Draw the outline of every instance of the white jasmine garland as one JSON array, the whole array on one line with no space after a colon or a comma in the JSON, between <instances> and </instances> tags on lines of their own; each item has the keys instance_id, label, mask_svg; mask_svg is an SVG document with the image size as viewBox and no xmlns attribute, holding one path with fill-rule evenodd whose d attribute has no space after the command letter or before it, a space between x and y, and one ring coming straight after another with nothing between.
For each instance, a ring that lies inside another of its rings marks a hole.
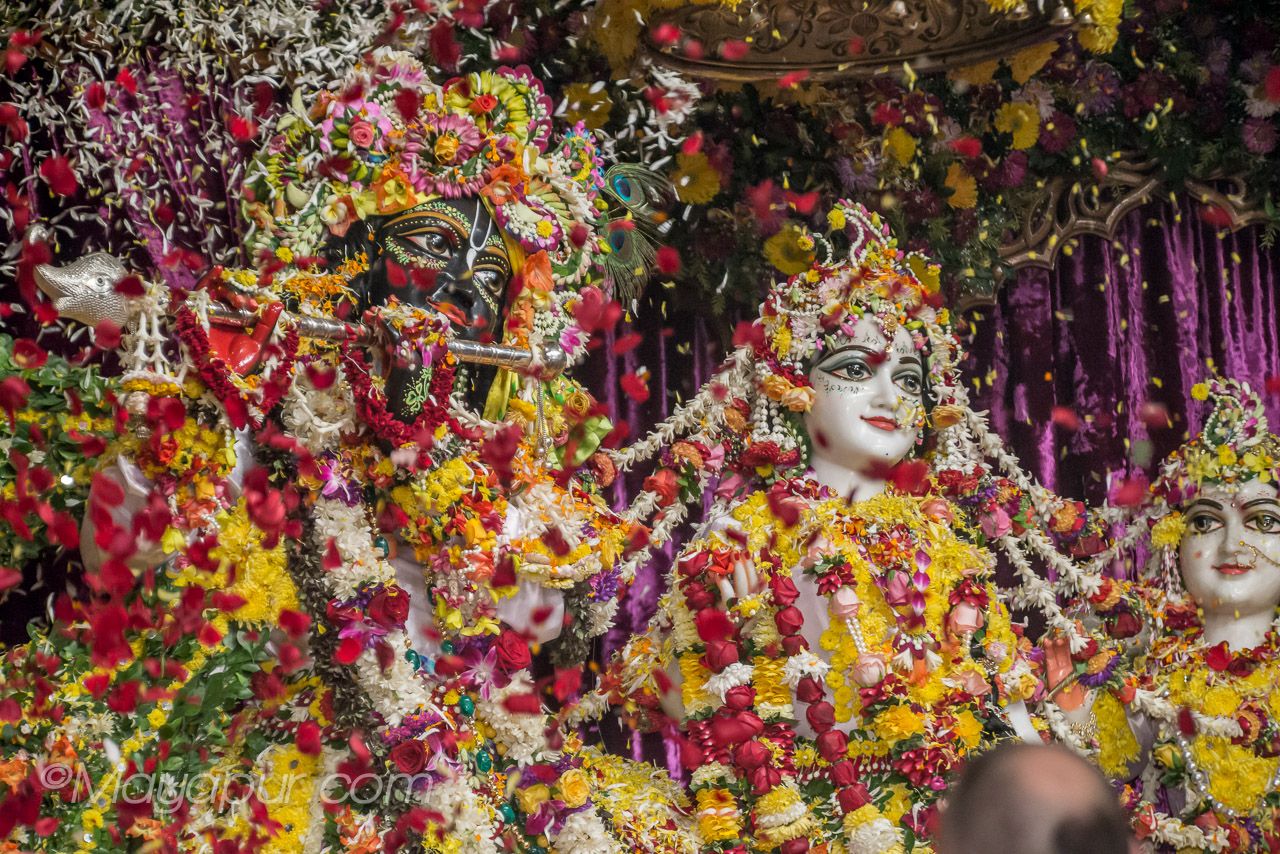
<instances>
[{"instance_id":1,"label":"white jasmine garland","mask_svg":"<svg viewBox=\"0 0 1280 854\"><path fill-rule=\"evenodd\" d=\"M734 773L730 768L718 762L710 762L692 771L691 786L694 790L706 787L716 786L723 782L733 779Z\"/></svg>"},{"instance_id":2,"label":"white jasmine garland","mask_svg":"<svg viewBox=\"0 0 1280 854\"><path fill-rule=\"evenodd\" d=\"M831 666L810 650L804 650L788 658L783 669L784 682L794 690L802 678L811 677L823 681Z\"/></svg>"},{"instance_id":3,"label":"white jasmine garland","mask_svg":"<svg viewBox=\"0 0 1280 854\"><path fill-rule=\"evenodd\" d=\"M588 637L596 637L605 633L611 628L619 607L617 598L604 601L593 601L588 607L586 612Z\"/></svg>"},{"instance_id":4,"label":"white jasmine garland","mask_svg":"<svg viewBox=\"0 0 1280 854\"><path fill-rule=\"evenodd\" d=\"M709 677L704 684L704 691L718 698L722 705L726 701L726 695L729 690L736 687L749 684L753 670L752 666L739 661L729 665L720 672Z\"/></svg>"},{"instance_id":5,"label":"white jasmine garland","mask_svg":"<svg viewBox=\"0 0 1280 854\"><path fill-rule=\"evenodd\" d=\"M879 817L859 825L848 833L847 840L850 854L884 854L903 844L900 831L884 817Z\"/></svg>"},{"instance_id":6,"label":"white jasmine garland","mask_svg":"<svg viewBox=\"0 0 1280 854\"><path fill-rule=\"evenodd\" d=\"M586 809L572 814L565 822L560 832L554 839L555 850L561 854L620 854L625 850L610 835L593 809Z\"/></svg>"},{"instance_id":7,"label":"white jasmine garland","mask_svg":"<svg viewBox=\"0 0 1280 854\"><path fill-rule=\"evenodd\" d=\"M315 503L316 545L324 549L332 538L343 564L326 573L326 579L332 586L334 596L343 599L353 597L361 585L388 584L395 583L395 570L380 550L373 545L373 534L366 519L363 505L348 506L341 501L322 499Z\"/></svg>"},{"instance_id":8,"label":"white jasmine garland","mask_svg":"<svg viewBox=\"0 0 1280 854\"><path fill-rule=\"evenodd\" d=\"M513 712L507 709L503 701L510 696L536 693L528 672L521 670L505 688L492 690L489 700L479 700L480 717L495 729L494 741L505 749L505 758L521 764L527 764L548 752L545 736L546 719L542 713L530 714Z\"/></svg>"},{"instance_id":9,"label":"white jasmine garland","mask_svg":"<svg viewBox=\"0 0 1280 854\"><path fill-rule=\"evenodd\" d=\"M496 854L500 850L494 840L497 832L492 819L480 806L484 801L477 797L468 782L461 778L453 778L441 782L428 789L422 799L422 806L445 817L448 822L446 832L449 839L458 843L458 850L467 854Z\"/></svg>"}]
</instances>

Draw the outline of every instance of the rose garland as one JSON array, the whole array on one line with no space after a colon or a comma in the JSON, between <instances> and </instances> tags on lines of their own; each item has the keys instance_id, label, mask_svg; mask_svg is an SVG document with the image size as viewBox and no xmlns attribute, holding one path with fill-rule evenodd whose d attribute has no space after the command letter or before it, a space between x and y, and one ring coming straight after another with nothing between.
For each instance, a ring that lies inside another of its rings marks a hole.
<instances>
[{"instance_id":1,"label":"rose garland","mask_svg":"<svg viewBox=\"0 0 1280 854\"><path fill-rule=\"evenodd\" d=\"M356 409L362 423L370 429L374 435L397 448L421 442L425 437L433 440L440 437L442 426L458 434L465 432L448 410L448 402L452 393L457 369L457 360L449 354L434 365L429 383L429 394L413 423L408 425L393 416L388 410L385 394L374 387L371 377L370 367L363 353L355 347L353 339L349 339L340 346L340 364L351 389Z\"/></svg>"},{"instance_id":2,"label":"rose garland","mask_svg":"<svg viewBox=\"0 0 1280 854\"><path fill-rule=\"evenodd\" d=\"M283 358L268 378L264 378L257 389L250 388L246 393L235 380L235 373L221 358L213 353L207 332L190 306L182 304L175 309L176 332L204 384L214 395L235 423L237 413L247 413L255 409L259 415L246 418L255 429L261 427L266 416L284 396L292 383L293 370L299 349L300 337L296 327L291 327L286 331L282 344Z\"/></svg>"}]
</instances>

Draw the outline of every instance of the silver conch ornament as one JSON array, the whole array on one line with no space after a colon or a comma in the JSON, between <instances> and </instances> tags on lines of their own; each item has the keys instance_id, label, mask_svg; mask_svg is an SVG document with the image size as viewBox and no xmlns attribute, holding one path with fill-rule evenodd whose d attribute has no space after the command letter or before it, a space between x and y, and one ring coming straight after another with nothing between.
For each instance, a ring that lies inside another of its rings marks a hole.
<instances>
[{"instance_id":1,"label":"silver conch ornament","mask_svg":"<svg viewBox=\"0 0 1280 854\"><path fill-rule=\"evenodd\" d=\"M116 290L116 284L127 272L121 261L106 252L94 252L62 267L43 264L35 268L36 285L49 297L60 316L94 327L106 320L123 328L132 315L130 299Z\"/></svg>"}]
</instances>

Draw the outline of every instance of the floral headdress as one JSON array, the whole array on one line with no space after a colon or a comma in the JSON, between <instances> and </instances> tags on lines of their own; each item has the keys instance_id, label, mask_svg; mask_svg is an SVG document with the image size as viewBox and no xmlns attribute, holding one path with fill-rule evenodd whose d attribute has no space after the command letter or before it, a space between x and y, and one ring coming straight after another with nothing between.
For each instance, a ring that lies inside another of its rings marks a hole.
<instances>
[{"instance_id":1,"label":"floral headdress","mask_svg":"<svg viewBox=\"0 0 1280 854\"><path fill-rule=\"evenodd\" d=\"M654 257L649 216L665 197L662 185L644 168L621 164L605 170L596 138L580 124L558 139L551 137L552 102L526 67L472 73L436 85L415 58L382 48L334 89L322 91L308 102L296 93L292 110L279 120L276 133L251 165L245 184L246 216L253 224L252 245L287 262L319 256L329 242L370 217L397 215L440 198L481 197L504 233L515 267L524 270L527 309L512 312L520 320L507 335L527 344L535 314L556 314L568 326L563 304L578 287L608 279L617 291L630 292L644 279Z\"/></svg>"},{"instance_id":2,"label":"floral headdress","mask_svg":"<svg viewBox=\"0 0 1280 854\"><path fill-rule=\"evenodd\" d=\"M814 395L807 371L840 335L848 335L859 320L871 316L889 338L901 327L909 333L917 349L927 352L928 386L935 399L947 406L955 403L957 343L939 293L940 269L918 254L902 252L881 217L859 204L841 200L827 217L831 230L827 235L802 235L801 247L814 255L809 269L775 285L764 300L758 323L763 334L755 344L758 384L764 395L763 406L774 411L756 413L755 424L786 424L793 435L785 437L776 431L762 441L798 448L795 455L784 450L779 461L785 464L798 456L801 428L781 412L802 413L811 407ZM834 244L848 242L848 251L839 253Z\"/></svg>"},{"instance_id":3,"label":"floral headdress","mask_svg":"<svg viewBox=\"0 0 1280 854\"><path fill-rule=\"evenodd\" d=\"M1280 439L1270 432L1262 401L1246 382L1213 377L1208 383L1197 384L1192 390L1193 398L1200 400L1212 400L1213 408L1200 434L1167 458L1153 487L1153 493L1167 504L1182 504L1207 483L1232 485L1254 480L1274 482L1280 479Z\"/></svg>"}]
</instances>

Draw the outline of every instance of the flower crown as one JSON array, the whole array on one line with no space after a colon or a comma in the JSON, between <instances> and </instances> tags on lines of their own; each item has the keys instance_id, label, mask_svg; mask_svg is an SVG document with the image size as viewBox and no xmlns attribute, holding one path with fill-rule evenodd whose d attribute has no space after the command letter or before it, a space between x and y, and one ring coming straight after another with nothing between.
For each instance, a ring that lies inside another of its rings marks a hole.
<instances>
[{"instance_id":1,"label":"flower crown","mask_svg":"<svg viewBox=\"0 0 1280 854\"><path fill-rule=\"evenodd\" d=\"M1214 378L1193 387L1192 394L1198 400L1212 400L1213 408L1200 434L1166 459L1152 488L1153 495L1169 504L1176 505L1189 500L1206 484L1237 484L1257 479L1265 483L1280 481L1280 439L1270 432L1262 401L1246 382Z\"/></svg>"},{"instance_id":2,"label":"flower crown","mask_svg":"<svg viewBox=\"0 0 1280 854\"><path fill-rule=\"evenodd\" d=\"M767 365L775 379L766 379L766 394L793 411L806 411L813 401L807 370L839 335L848 335L861 317L873 316L888 337L901 327L910 332L917 349L929 349L929 385L936 392L954 386L958 346L939 292L940 268L918 254L902 252L882 217L859 204L841 200L827 217L831 230L826 236L807 235L801 239L815 255L810 269L773 286L762 305L759 323L764 333L756 348L756 356ZM843 257L838 256L832 242L848 240L849 249ZM943 394L940 399L949 402L950 395Z\"/></svg>"},{"instance_id":3,"label":"flower crown","mask_svg":"<svg viewBox=\"0 0 1280 854\"><path fill-rule=\"evenodd\" d=\"M581 124L554 142L551 127L552 103L527 67L473 73L436 85L417 61L405 53L380 48L366 66L358 66L338 88L320 91L308 104L296 93L292 110L279 120L277 131L250 166L245 185L245 214L253 224L254 248L301 257L317 256L331 237L342 237L355 222L404 212L436 199L482 195L507 237L530 256L544 253L555 286L577 287L594 272L625 289L635 287L647 272L653 257L648 218L664 195L647 170L622 164L605 171L597 141ZM621 207L621 218L611 217L611 206Z\"/></svg>"}]
</instances>

